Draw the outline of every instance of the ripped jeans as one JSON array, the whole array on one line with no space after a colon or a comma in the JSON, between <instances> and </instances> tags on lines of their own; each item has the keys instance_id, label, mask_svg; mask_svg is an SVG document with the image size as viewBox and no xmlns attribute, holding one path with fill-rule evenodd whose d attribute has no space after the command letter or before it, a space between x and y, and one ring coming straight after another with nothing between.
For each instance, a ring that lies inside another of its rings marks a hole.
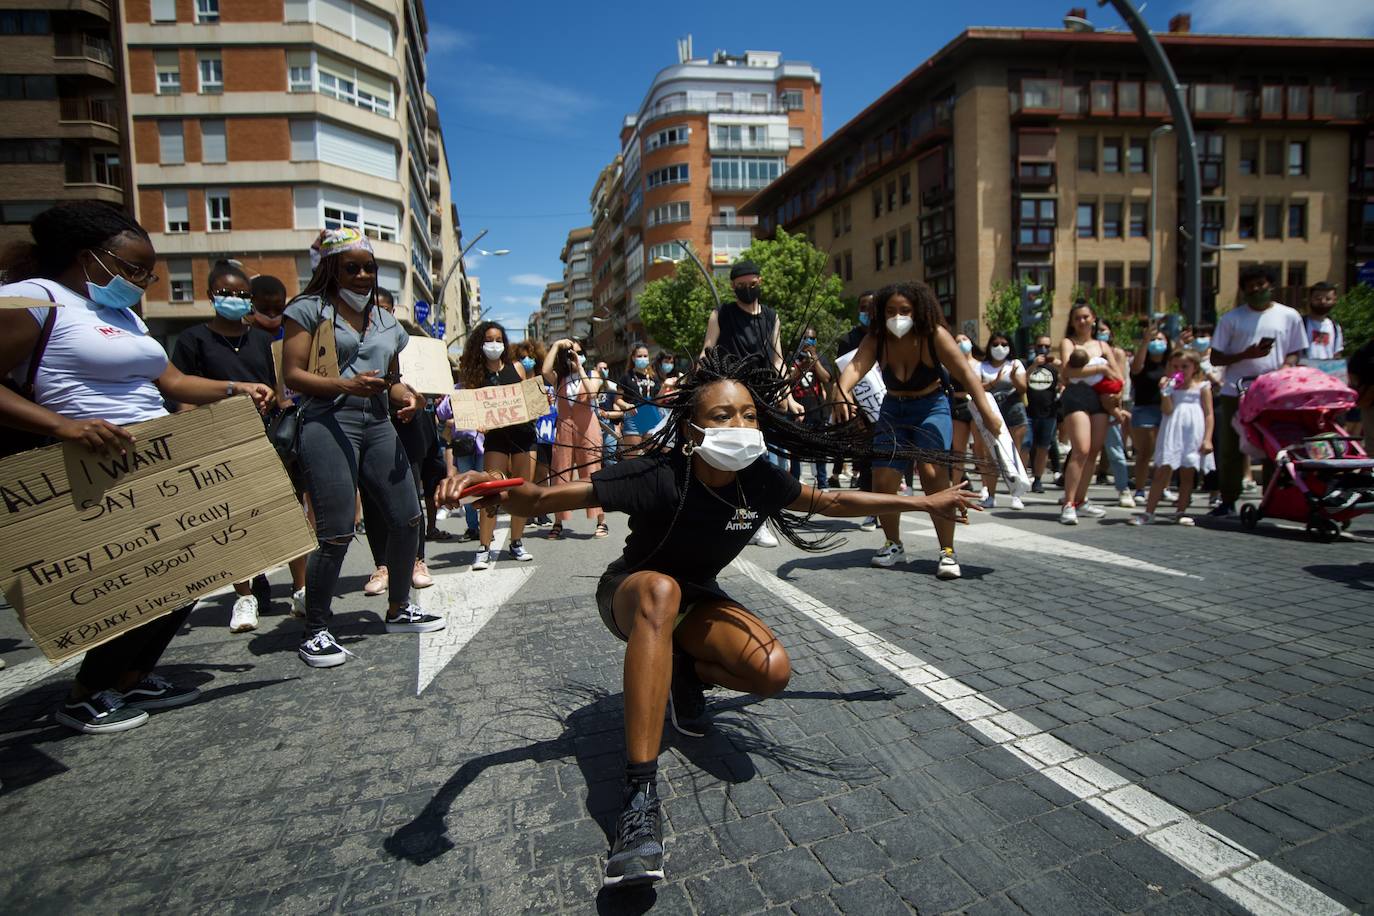
<instances>
[{"instance_id":1,"label":"ripped jeans","mask_svg":"<svg viewBox=\"0 0 1374 916\"><path fill-rule=\"evenodd\" d=\"M300 432L299 459L315 514L318 548L308 559L306 579L306 638L328 628L332 616L331 603L348 548L354 535L355 493L361 484L381 510L387 530L386 565L389 571L388 602L403 605L408 599L422 516L410 463L388 415L385 398L364 399L349 397L332 411L304 416Z\"/></svg>"}]
</instances>

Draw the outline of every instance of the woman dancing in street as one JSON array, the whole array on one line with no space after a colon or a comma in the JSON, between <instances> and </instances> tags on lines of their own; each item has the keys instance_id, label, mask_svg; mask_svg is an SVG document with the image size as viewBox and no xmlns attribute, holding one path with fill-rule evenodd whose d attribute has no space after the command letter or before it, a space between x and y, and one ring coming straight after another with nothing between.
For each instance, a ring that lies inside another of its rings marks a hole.
<instances>
[{"instance_id":1,"label":"woman dancing in street","mask_svg":"<svg viewBox=\"0 0 1374 916\"><path fill-rule=\"evenodd\" d=\"M604 886L643 884L663 878L663 840L656 776L665 709L677 730L692 737L704 734L704 688L710 684L768 697L784 689L792 673L787 653L768 626L719 587L717 575L742 552L757 529L770 521L794 544L808 550L824 549L834 538L808 541L799 532L804 520L784 511L845 517L920 510L953 524L976 502L976 495L956 488L923 498L845 490L816 491L768 462L766 441L808 461L868 456L867 433L857 422L811 429L795 423L777 407L789 383L757 358L742 360L712 349L662 404L670 413L663 429L648 439L646 453L595 473L591 478L543 488L526 482L502 495L509 510L528 513L594 508L629 514L629 532L622 556L610 564L596 588L598 609L607 628L625 642L624 685L627 758L625 801L605 871ZM447 480L440 488L439 501L455 505L463 488L501 476L474 472ZM907 461L922 456L907 449Z\"/></svg>"}]
</instances>

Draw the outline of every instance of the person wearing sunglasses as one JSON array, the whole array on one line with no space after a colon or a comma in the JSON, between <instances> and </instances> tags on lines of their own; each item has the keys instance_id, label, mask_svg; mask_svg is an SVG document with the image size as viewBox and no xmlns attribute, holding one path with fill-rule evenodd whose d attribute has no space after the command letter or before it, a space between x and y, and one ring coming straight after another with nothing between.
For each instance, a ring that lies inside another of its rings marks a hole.
<instances>
[{"instance_id":1,"label":"person wearing sunglasses","mask_svg":"<svg viewBox=\"0 0 1374 916\"><path fill-rule=\"evenodd\" d=\"M399 354L410 338L394 316L376 304L377 266L369 240L356 230L346 228L323 231L312 249L320 257L306 288L286 306L283 357L286 385L300 394L299 462L315 514L318 548L307 561L305 634L297 654L311 668L343 665L349 654L329 631L332 601L349 544L355 534L355 499L360 484L381 508L386 527L387 605L385 628L388 633L429 632L445 628L443 618L425 613L410 601L411 579L423 517L409 459L392 423L392 408L403 423L413 420L420 405L420 396L399 381ZM312 344L323 334L332 334L338 365L337 376L310 372Z\"/></svg>"},{"instance_id":2,"label":"person wearing sunglasses","mask_svg":"<svg viewBox=\"0 0 1374 916\"><path fill-rule=\"evenodd\" d=\"M0 258L0 270L11 282L0 286L0 295L37 299L60 307L0 310L0 376L33 377L30 396L0 385L0 425L116 456L134 441L126 426L167 415L164 400L193 405L210 404L230 396L250 395L262 412L273 402L273 388L249 377L217 380L186 374L170 363L164 350L134 311L147 288L156 283L156 253L145 230L128 215L97 201L63 203L37 214L29 228L34 242L13 244ZM86 653L68 697L53 714L61 725L83 733L113 733L141 726L149 712L194 702L200 691L175 684L153 672L165 650L192 610L193 602L122 633ZM50 332L45 347L38 342L45 328Z\"/></svg>"}]
</instances>

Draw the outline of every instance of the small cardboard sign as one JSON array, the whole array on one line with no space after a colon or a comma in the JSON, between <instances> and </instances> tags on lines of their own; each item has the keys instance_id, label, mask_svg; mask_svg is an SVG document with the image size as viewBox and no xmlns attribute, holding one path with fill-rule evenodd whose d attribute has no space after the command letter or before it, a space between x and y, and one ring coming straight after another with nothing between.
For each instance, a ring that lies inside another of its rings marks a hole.
<instances>
[{"instance_id":1,"label":"small cardboard sign","mask_svg":"<svg viewBox=\"0 0 1374 916\"><path fill-rule=\"evenodd\" d=\"M1349 384L1348 375L1348 362L1344 359L1327 359L1301 358L1300 364L1314 368L1337 379L1344 384Z\"/></svg>"},{"instance_id":2,"label":"small cardboard sign","mask_svg":"<svg viewBox=\"0 0 1374 916\"><path fill-rule=\"evenodd\" d=\"M333 314L328 321L321 314L321 319L312 336L312 344L307 366L307 372L321 377L332 378L340 376L333 320Z\"/></svg>"},{"instance_id":3,"label":"small cardboard sign","mask_svg":"<svg viewBox=\"0 0 1374 916\"><path fill-rule=\"evenodd\" d=\"M63 307L61 303L44 299L19 296L2 296L0 300L0 309L21 309L40 308Z\"/></svg>"},{"instance_id":4,"label":"small cardboard sign","mask_svg":"<svg viewBox=\"0 0 1374 916\"><path fill-rule=\"evenodd\" d=\"M200 595L266 571L314 550L317 543L277 454L265 436L262 421L248 397L233 397L218 403L127 427L137 439L126 455L109 457L69 444L48 446L0 460L0 585L27 631L49 660L57 661L100 645L126 631L185 606Z\"/></svg>"},{"instance_id":5,"label":"small cardboard sign","mask_svg":"<svg viewBox=\"0 0 1374 916\"><path fill-rule=\"evenodd\" d=\"M540 379L532 377L518 384L453 391L451 401L456 429L490 430L534 421L549 411L548 399Z\"/></svg>"},{"instance_id":6,"label":"small cardboard sign","mask_svg":"<svg viewBox=\"0 0 1374 916\"><path fill-rule=\"evenodd\" d=\"M446 344L440 339L414 336L400 353L399 362L402 382L424 395L446 395L454 392L454 381Z\"/></svg>"},{"instance_id":7,"label":"small cardboard sign","mask_svg":"<svg viewBox=\"0 0 1374 916\"><path fill-rule=\"evenodd\" d=\"M283 352L284 341L279 339L273 341L270 345L271 356L274 369L274 388L276 396L279 402L284 399L285 388L284 377Z\"/></svg>"},{"instance_id":8,"label":"small cardboard sign","mask_svg":"<svg viewBox=\"0 0 1374 916\"><path fill-rule=\"evenodd\" d=\"M870 422L877 422L886 391L886 387L880 370L876 363L869 371L854 387L852 393L855 400L863 410ZM838 357L836 364L842 374L857 354L856 349Z\"/></svg>"}]
</instances>

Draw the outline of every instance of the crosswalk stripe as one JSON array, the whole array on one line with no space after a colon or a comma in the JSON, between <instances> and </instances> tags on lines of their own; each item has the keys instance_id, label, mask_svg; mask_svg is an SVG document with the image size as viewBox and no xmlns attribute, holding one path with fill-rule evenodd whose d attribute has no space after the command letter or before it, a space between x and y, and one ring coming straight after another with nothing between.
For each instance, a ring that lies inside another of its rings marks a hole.
<instances>
[{"instance_id":1,"label":"crosswalk stripe","mask_svg":"<svg viewBox=\"0 0 1374 916\"><path fill-rule=\"evenodd\" d=\"M1344 906L1159 797L1138 786L1015 713L1008 710L934 666L863 627L752 562L739 557L733 564L746 576L945 709L1030 768L1083 801L1133 836L1138 836L1250 912L1264 916L1283 914L1323 916L1351 913Z\"/></svg>"}]
</instances>

